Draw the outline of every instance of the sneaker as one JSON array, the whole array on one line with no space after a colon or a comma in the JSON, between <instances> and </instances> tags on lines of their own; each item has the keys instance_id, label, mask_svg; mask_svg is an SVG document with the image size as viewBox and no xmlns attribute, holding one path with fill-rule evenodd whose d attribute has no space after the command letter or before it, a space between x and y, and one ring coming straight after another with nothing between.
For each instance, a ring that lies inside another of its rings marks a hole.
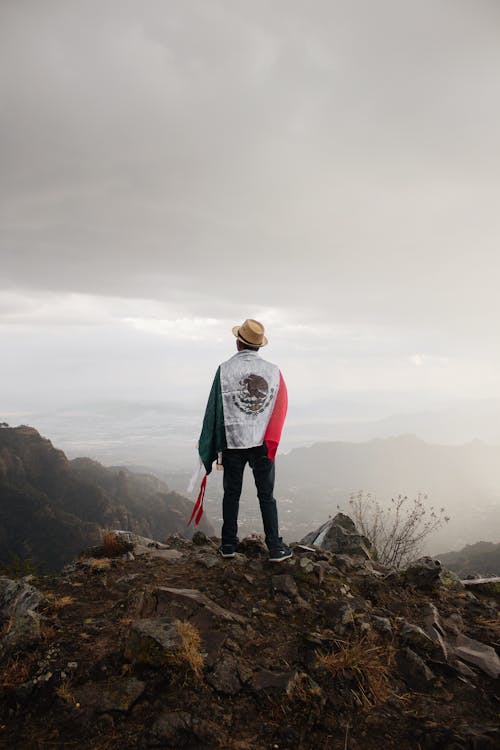
<instances>
[{"instance_id":1,"label":"sneaker","mask_svg":"<svg viewBox=\"0 0 500 750\"><path fill-rule=\"evenodd\" d=\"M235 545L229 544L222 544L218 549L220 555L224 558L231 558L235 557L236 549Z\"/></svg>"},{"instance_id":2,"label":"sneaker","mask_svg":"<svg viewBox=\"0 0 500 750\"><path fill-rule=\"evenodd\" d=\"M284 545L277 549L270 552L269 559L270 562L280 562L290 558L294 555L292 549Z\"/></svg>"}]
</instances>

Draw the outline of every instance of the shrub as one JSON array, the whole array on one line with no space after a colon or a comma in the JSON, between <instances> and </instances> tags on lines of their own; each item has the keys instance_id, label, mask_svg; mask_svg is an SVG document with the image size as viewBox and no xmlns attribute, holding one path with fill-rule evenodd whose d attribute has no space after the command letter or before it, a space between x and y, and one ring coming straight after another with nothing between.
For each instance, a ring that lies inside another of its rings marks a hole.
<instances>
[{"instance_id":1,"label":"shrub","mask_svg":"<svg viewBox=\"0 0 500 750\"><path fill-rule=\"evenodd\" d=\"M350 497L351 512L355 523L359 531L370 539L376 551L377 559L383 564L399 568L420 555L423 540L449 520L444 508L436 509L432 506L426 508L427 495L418 494L417 498L411 499L402 495L392 498L389 505L385 507L369 493L360 492Z\"/></svg>"}]
</instances>

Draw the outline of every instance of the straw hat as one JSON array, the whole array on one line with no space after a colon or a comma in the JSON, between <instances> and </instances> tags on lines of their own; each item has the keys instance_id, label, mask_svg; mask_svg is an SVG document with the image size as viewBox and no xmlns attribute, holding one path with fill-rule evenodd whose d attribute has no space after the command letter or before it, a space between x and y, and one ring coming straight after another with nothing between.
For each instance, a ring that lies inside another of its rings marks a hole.
<instances>
[{"instance_id":1,"label":"straw hat","mask_svg":"<svg viewBox=\"0 0 500 750\"><path fill-rule=\"evenodd\" d=\"M264 334L264 326L259 322L253 319L248 319L240 326L236 326L232 328L233 335L239 340L248 345L259 347L265 346L268 342L268 340Z\"/></svg>"}]
</instances>

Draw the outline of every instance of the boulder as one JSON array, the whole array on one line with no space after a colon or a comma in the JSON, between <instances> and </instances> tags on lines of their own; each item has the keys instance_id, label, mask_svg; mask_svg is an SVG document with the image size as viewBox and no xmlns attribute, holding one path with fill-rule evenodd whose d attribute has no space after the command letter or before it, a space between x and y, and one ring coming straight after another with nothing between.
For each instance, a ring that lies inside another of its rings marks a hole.
<instances>
[{"instance_id":1,"label":"boulder","mask_svg":"<svg viewBox=\"0 0 500 750\"><path fill-rule=\"evenodd\" d=\"M410 689L419 691L427 689L433 684L436 679L434 674L425 663L422 658L411 649L407 647L398 652L397 659L399 670L403 678Z\"/></svg>"},{"instance_id":2,"label":"boulder","mask_svg":"<svg viewBox=\"0 0 500 750\"><path fill-rule=\"evenodd\" d=\"M156 603L154 615L163 616L167 616L173 618L178 617L182 619L190 618L201 609L205 609L221 621L242 623L247 622L245 618L230 611L220 606L198 590L194 589L186 589L167 587L158 587L153 592L153 598Z\"/></svg>"},{"instance_id":3,"label":"boulder","mask_svg":"<svg viewBox=\"0 0 500 750\"><path fill-rule=\"evenodd\" d=\"M454 645L454 651L457 657L468 663L478 667L492 678L497 678L500 674L500 661L496 652L492 647L477 641L462 634L459 634Z\"/></svg>"},{"instance_id":4,"label":"boulder","mask_svg":"<svg viewBox=\"0 0 500 750\"><path fill-rule=\"evenodd\" d=\"M434 640L421 628L417 625L404 621L399 631L399 639L406 645L425 655L430 655L441 651L439 644Z\"/></svg>"},{"instance_id":5,"label":"boulder","mask_svg":"<svg viewBox=\"0 0 500 750\"><path fill-rule=\"evenodd\" d=\"M159 667L169 664L172 660L182 649L183 644L182 639L174 623L169 618L156 618L139 620L132 624L127 634L124 651L124 657L133 663Z\"/></svg>"},{"instance_id":6,"label":"boulder","mask_svg":"<svg viewBox=\"0 0 500 750\"><path fill-rule=\"evenodd\" d=\"M310 545L339 554L351 556L357 556L367 559L371 559L374 554L373 548L370 541L364 536L358 532L354 523L350 517L342 513L338 513L334 518L329 520L315 531L307 535L301 540L301 544Z\"/></svg>"},{"instance_id":7,"label":"boulder","mask_svg":"<svg viewBox=\"0 0 500 750\"><path fill-rule=\"evenodd\" d=\"M238 665L234 657L229 655L218 662L213 672L207 676L207 682L217 691L229 695L233 695L240 691L242 686L238 674Z\"/></svg>"},{"instance_id":8,"label":"boulder","mask_svg":"<svg viewBox=\"0 0 500 750\"><path fill-rule=\"evenodd\" d=\"M40 640L40 616L36 611L44 596L34 587L21 580L12 580L1 576L0 581L0 633L2 628L5 630L5 635L0 638L0 656L31 645Z\"/></svg>"},{"instance_id":9,"label":"boulder","mask_svg":"<svg viewBox=\"0 0 500 750\"><path fill-rule=\"evenodd\" d=\"M405 582L420 589L426 590L431 589L439 585L442 568L440 561L427 556L425 556L416 560L406 567L404 574Z\"/></svg>"}]
</instances>

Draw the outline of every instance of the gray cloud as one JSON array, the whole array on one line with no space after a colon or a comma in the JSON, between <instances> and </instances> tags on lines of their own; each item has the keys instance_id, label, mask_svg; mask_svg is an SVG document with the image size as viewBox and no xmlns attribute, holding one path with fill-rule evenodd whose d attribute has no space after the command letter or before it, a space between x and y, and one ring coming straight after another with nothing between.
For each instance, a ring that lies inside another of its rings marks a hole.
<instances>
[{"instance_id":1,"label":"gray cloud","mask_svg":"<svg viewBox=\"0 0 500 750\"><path fill-rule=\"evenodd\" d=\"M268 311L285 343L287 325L330 325L323 334L330 342L316 360L327 372L341 344L331 327L344 326L351 351L372 378L366 332L377 352L404 359L416 355L454 358L467 383L483 381L468 374L472 356L487 369L498 366L498 354L493 350L499 313L500 153L498 148L500 44L500 6L488 0L298 2L165 1L3 2L0 11L0 286L5 292L0 309L2 327L36 325L36 313L49 291L60 298L51 308L52 324L126 326L134 319L166 320L215 318L219 330L248 311ZM23 322L15 311L20 298L33 300L35 316ZM67 293L87 295L87 303L65 310ZM42 313L37 325L50 325Z\"/></svg>"}]
</instances>

